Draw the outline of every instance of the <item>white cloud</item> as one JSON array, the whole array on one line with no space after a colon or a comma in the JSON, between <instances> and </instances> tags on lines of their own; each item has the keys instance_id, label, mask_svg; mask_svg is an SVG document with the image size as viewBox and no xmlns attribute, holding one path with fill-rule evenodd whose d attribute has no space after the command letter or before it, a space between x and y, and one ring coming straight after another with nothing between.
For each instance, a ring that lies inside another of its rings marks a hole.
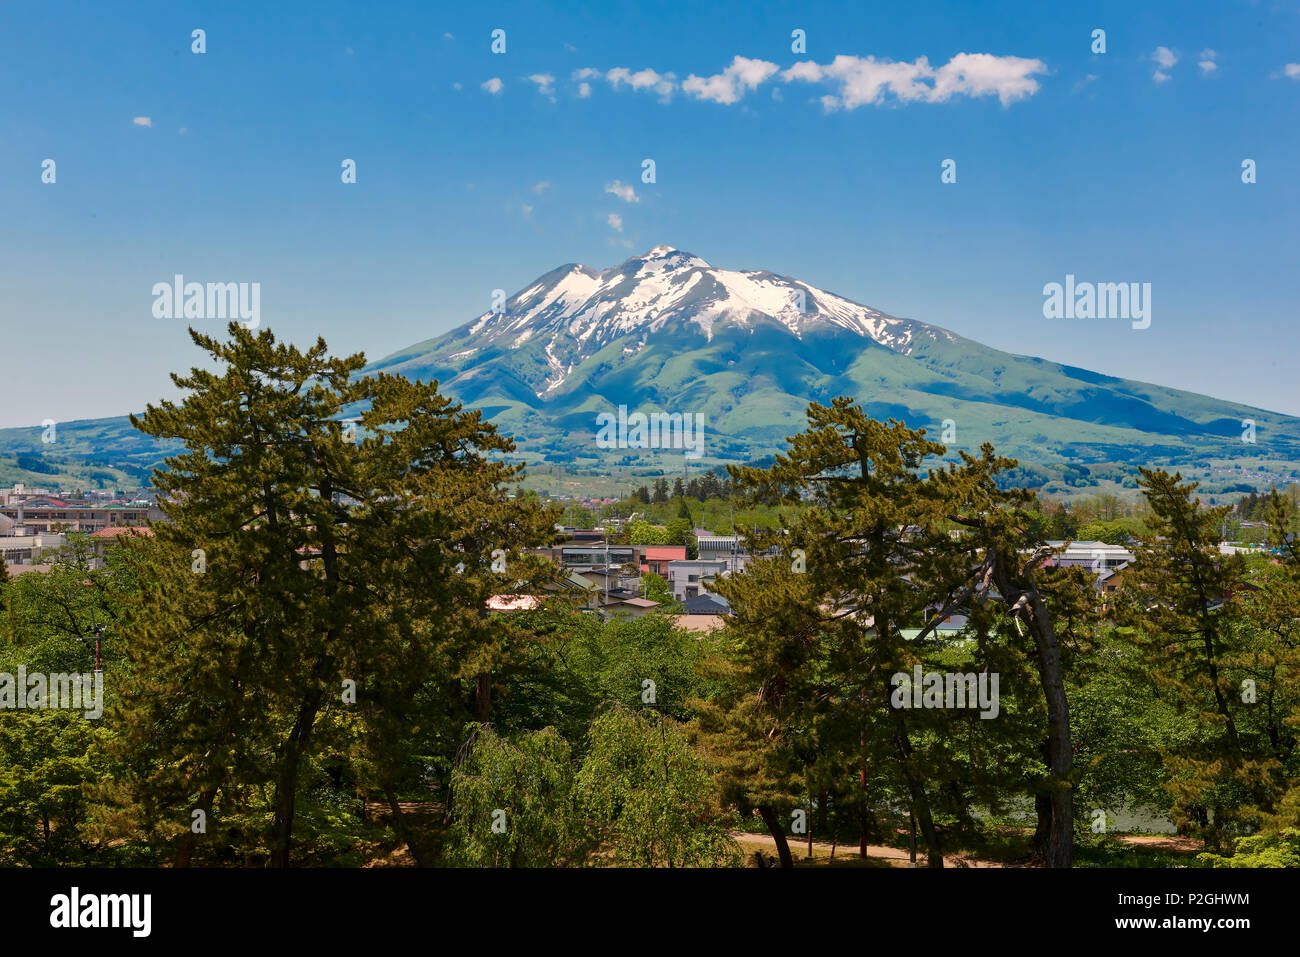
<instances>
[{"instance_id":1,"label":"white cloud","mask_svg":"<svg viewBox=\"0 0 1300 957\"><path fill-rule=\"evenodd\" d=\"M814 82L821 80L824 74L822 68L813 61L806 61L795 64L782 73L782 79L788 82L795 80Z\"/></svg>"},{"instance_id":2,"label":"white cloud","mask_svg":"<svg viewBox=\"0 0 1300 957\"><path fill-rule=\"evenodd\" d=\"M931 100L942 102L954 94L965 95L973 98L995 94L1003 106L1032 95L1039 89L1039 84L1031 75L1046 72L1046 66L1041 60L1007 56L1000 57L989 54L957 54L938 71Z\"/></svg>"},{"instance_id":3,"label":"white cloud","mask_svg":"<svg viewBox=\"0 0 1300 957\"><path fill-rule=\"evenodd\" d=\"M1284 66L1283 72L1285 76L1292 79L1300 80L1300 63L1289 63Z\"/></svg>"},{"instance_id":4,"label":"white cloud","mask_svg":"<svg viewBox=\"0 0 1300 957\"><path fill-rule=\"evenodd\" d=\"M1017 57L961 53L935 71L924 56L912 61L877 60L874 56L863 57L839 55L829 64L821 65L811 61L800 62L781 73L784 82L827 82L837 87L837 95L824 95L819 99L825 109L854 109L863 105L883 103L889 93L901 102L945 102L954 96L978 97L996 95L1004 106L1037 93L1040 85L1033 76L1048 72L1042 60Z\"/></svg>"},{"instance_id":5,"label":"white cloud","mask_svg":"<svg viewBox=\"0 0 1300 957\"><path fill-rule=\"evenodd\" d=\"M1205 48L1199 55L1198 66L1203 75L1208 75L1217 69L1217 53L1213 49Z\"/></svg>"},{"instance_id":6,"label":"white cloud","mask_svg":"<svg viewBox=\"0 0 1300 957\"><path fill-rule=\"evenodd\" d=\"M625 68L614 68L607 72L606 77L612 86L616 88L622 83L626 83L636 90L656 87L667 79L672 77L668 74L661 75L652 69L647 68L633 73Z\"/></svg>"},{"instance_id":7,"label":"white cloud","mask_svg":"<svg viewBox=\"0 0 1300 957\"><path fill-rule=\"evenodd\" d=\"M635 193L633 186L624 183L620 180L616 180L605 187L605 192L612 194L627 203L639 203L639 198Z\"/></svg>"},{"instance_id":8,"label":"white cloud","mask_svg":"<svg viewBox=\"0 0 1300 957\"><path fill-rule=\"evenodd\" d=\"M550 74L534 74L527 77L529 81L537 85L539 93L550 98L554 103L554 89L555 77Z\"/></svg>"},{"instance_id":9,"label":"white cloud","mask_svg":"<svg viewBox=\"0 0 1300 957\"><path fill-rule=\"evenodd\" d=\"M621 216L616 213L610 213L607 218L607 222L612 228L621 233L623 230L623 221Z\"/></svg>"},{"instance_id":10,"label":"white cloud","mask_svg":"<svg viewBox=\"0 0 1300 957\"><path fill-rule=\"evenodd\" d=\"M750 59L737 55L732 62L722 73L703 78L691 73L682 84L683 91L703 100L709 100L728 105L736 103L748 91L754 89L778 72L779 68L776 64L756 59Z\"/></svg>"},{"instance_id":11,"label":"white cloud","mask_svg":"<svg viewBox=\"0 0 1300 957\"><path fill-rule=\"evenodd\" d=\"M636 71L623 67L616 67L604 72L594 68L588 67L574 71L571 78L577 81L582 81L579 86L579 98L590 97L591 85L587 81L597 79L605 79L615 90L625 85L635 91L650 90L659 94L662 101L667 102L677 88L676 75L670 72L662 73L649 68Z\"/></svg>"},{"instance_id":12,"label":"white cloud","mask_svg":"<svg viewBox=\"0 0 1300 957\"><path fill-rule=\"evenodd\" d=\"M442 35L444 39L451 40L455 39L453 35L448 32L446 32Z\"/></svg>"},{"instance_id":13,"label":"white cloud","mask_svg":"<svg viewBox=\"0 0 1300 957\"><path fill-rule=\"evenodd\" d=\"M530 217L533 211L534 207L528 204L521 204L522 215L526 218Z\"/></svg>"},{"instance_id":14,"label":"white cloud","mask_svg":"<svg viewBox=\"0 0 1300 957\"><path fill-rule=\"evenodd\" d=\"M453 88L458 91L462 90L462 83L458 82L453 83Z\"/></svg>"},{"instance_id":15,"label":"white cloud","mask_svg":"<svg viewBox=\"0 0 1300 957\"><path fill-rule=\"evenodd\" d=\"M150 117L142 116L136 116L132 121L134 125L145 127L152 127L152 121Z\"/></svg>"},{"instance_id":16,"label":"white cloud","mask_svg":"<svg viewBox=\"0 0 1300 957\"><path fill-rule=\"evenodd\" d=\"M1098 79L1098 75L1094 74L1088 74L1073 85L1071 92L1076 93L1093 83Z\"/></svg>"},{"instance_id":17,"label":"white cloud","mask_svg":"<svg viewBox=\"0 0 1300 957\"><path fill-rule=\"evenodd\" d=\"M1170 80L1169 70L1180 61L1178 55L1165 46L1159 46L1151 55L1151 59L1157 63L1159 68L1154 71L1153 78L1158 85Z\"/></svg>"},{"instance_id":18,"label":"white cloud","mask_svg":"<svg viewBox=\"0 0 1300 957\"><path fill-rule=\"evenodd\" d=\"M532 191L538 195L541 195L546 190L551 188L552 184L548 181L540 181L532 187Z\"/></svg>"},{"instance_id":19,"label":"white cloud","mask_svg":"<svg viewBox=\"0 0 1300 957\"><path fill-rule=\"evenodd\" d=\"M624 67L617 67L609 70L603 76L614 90L625 84L635 91L651 90L659 94L664 103L669 100L677 87L675 73L661 73L649 68L634 72ZM602 76L597 70L589 72L596 77Z\"/></svg>"},{"instance_id":20,"label":"white cloud","mask_svg":"<svg viewBox=\"0 0 1300 957\"><path fill-rule=\"evenodd\" d=\"M481 84L482 89L492 95L497 95L503 90L503 83L500 78L494 77Z\"/></svg>"},{"instance_id":21,"label":"white cloud","mask_svg":"<svg viewBox=\"0 0 1300 957\"><path fill-rule=\"evenodd\" d=\"M737 55L721 73L704 76L691 74L679 84L675 75L648 68L636 71L620 66L603 72L590 66L573 71L572 79L579 82L578 98L590 97L592 81L603 78L613 88L657 92L666 103L677 89L699 99L732 106L768 80L822 84L832 89L817 99L826 110L854 109L863 105L883 103L889 96L900 102L944 103L958 96L973 98L996 96L1004 106L1035 94L1041 88L1037 77L1049 73L1042 59L975 53L958 53L941 66L932 67L925 56L909 62L841 54L825 65L810 60L795 63L783 70L775 63ZM1162 46L1154 57L1160 62L1177 56ZM778 87L773 87L773 99L781 99Z\"/></svg>"}]
</instances>

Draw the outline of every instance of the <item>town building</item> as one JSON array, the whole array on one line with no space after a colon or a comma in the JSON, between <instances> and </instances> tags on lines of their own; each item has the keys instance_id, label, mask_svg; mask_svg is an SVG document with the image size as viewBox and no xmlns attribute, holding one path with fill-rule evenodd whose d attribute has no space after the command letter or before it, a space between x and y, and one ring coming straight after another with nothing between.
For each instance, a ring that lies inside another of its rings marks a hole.
<instances>
[{"instance_id":1,"label":"town building","mask_svg":"<svg viewBox=\"0 0 1300 957\"><path fill-rule=\"evenodd\" d=\"M728 563L724 561L698 560L669 561L668 566L668 584L674 598L679 601L684 601L707 591L709 586L716 578L728 574Z\"/></svg>"},{"instance_id":2,"label":"town building","mask_svg":"<svg viewBox=\"0 0 1300 957\"><path fill-rule=\"evenodd\" d=\"M641 567L642 573L652 572L666 579L668 575L668 564L673 561L682 561L687 559L687 549L685 545L673 546L645 546Z\"/></svg>"}]
</instances>

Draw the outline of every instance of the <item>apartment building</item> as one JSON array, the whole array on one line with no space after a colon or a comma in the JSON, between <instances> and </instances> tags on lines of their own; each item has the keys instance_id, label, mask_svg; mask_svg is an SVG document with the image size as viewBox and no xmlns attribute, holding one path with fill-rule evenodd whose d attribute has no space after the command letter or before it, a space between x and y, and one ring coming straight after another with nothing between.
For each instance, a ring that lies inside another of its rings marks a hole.
<instances>
[{"instance_id":1,"label":"apartment building","mask_svg":"<svg viewBox=\"0 0 1300 957\"><path fill-rule=\"evenodd\" d=\"M722 577L729 573L727 561L711 561L698 560L669 561L668 566L668 583L674 597L677 601L685 601L708 591L710 586L718 577Z\"/></svg>"}]
</instances>

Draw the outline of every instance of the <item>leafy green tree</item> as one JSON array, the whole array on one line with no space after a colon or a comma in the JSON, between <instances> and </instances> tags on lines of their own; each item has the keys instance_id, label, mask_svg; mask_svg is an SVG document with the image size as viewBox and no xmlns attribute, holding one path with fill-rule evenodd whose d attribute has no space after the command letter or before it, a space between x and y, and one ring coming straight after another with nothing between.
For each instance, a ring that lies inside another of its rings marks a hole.
<instances>
[{"instance_id":1,"label":"leafy green tree","mask_svg":"<svg viewBox=\"0 0 1300 957\"><path fill-rule=\"evenodd\" d=\"M736 866L741 855L722 824L722 815L714 800L709 773L688 742L687 736L676 722L650 709L635 711L617 707L597 718L591 726L588 751L576 783L578 800L611 864L644 867L701 867Z\"/></svg>"},{"instance_id":2,"label":"leafy green tree","mask_svg":"<svg viewBox=\"0 0 1300 957\"><path fill-rule=\"evenodd\" d=\"M645 572L642 576L642 581L645 591L645 597L649 600L657 602L665 608L677 604L667 580L653 572Z\"/></svg>"},{"instance_id":3,"label":"leafy green tree","mask_svg":"<svg viewBox=\"0 0 1300 957\"><path fill-rule=\"evenodd\" d=\"M694 545L695 541L692 532L692 525L689 518L674 518L666 524L666 545Z\"/></svg>"},{"instance_id":4,"label":"leafy green tree","mask_svg":"<svg viewBox=\"0 0 1300 957\"><path fill-rule=\"evenodd\" d=\"M456 866L483 867L547 867L580 865L586 861L591 842L575 798L574 768L569 744L552 728L522 734L513 740L501 738L490 725L470 725L451 783L451 822L447 838L447 862Z\"/></svg>"},{"instance_id":5,"label":"leafy green tree","mask_svg":"<svg viewBox=\"0 0 1300 957\"><path fill-rule=\"evenodd\" d=\"M1300 868L1300 828L1285 828L1281 833L1264 833L1236 838L1234 851L1229 857L1206 852L1198 855L1198 859L1216 868Z\"/></svg>"},{"instance_id":6,"label":"leafy green tree","mask_svg":"<svg viewBox=\"0 0 1300 957\"><path fill-rule=\"evenodd\" d=\"M79 712L51 711L20 711L0 719L0 864L7 866L46 867L89 862L100 849L90 817L90 786L107 769L101 749L96 745L102 731Z\"/></svg>"},{"instance_id":7,"label":"leafy green tree","mask_svg":"<svg viewBox=\"0 0 1300 957\"><path fill-rule=\"evenodd\" d=\"M654 525L644 521L637 520L630 523L627 530L628 543L635 545L661 545L668 544L668 534L662 526Z\"/></svg>"},{"instance_id":8,"label":"leafy green tree","mask_svg":"<svg viewBox=\"0 0 1300 957\"><path fill-rule=\"evenodd\" d=\"M96 815L96 784L112 774L103 749L112 732L104 718L87 718L82 710L0 710L0 863L27 866L51 866L118 859L120 848L103 843ZM89 675L94 665L94 625L103 627L102 665L107 669L102 679L106 707L115 701L123 659L118 625L123 603L132 599L131 575L111 552L105 567L97 567L88 535L71 533L68 543L47 556L49 572L31 572L6 583L0 598L0 674L16 675L21 667L29 673Z\"/></svg>"}]
</instances>

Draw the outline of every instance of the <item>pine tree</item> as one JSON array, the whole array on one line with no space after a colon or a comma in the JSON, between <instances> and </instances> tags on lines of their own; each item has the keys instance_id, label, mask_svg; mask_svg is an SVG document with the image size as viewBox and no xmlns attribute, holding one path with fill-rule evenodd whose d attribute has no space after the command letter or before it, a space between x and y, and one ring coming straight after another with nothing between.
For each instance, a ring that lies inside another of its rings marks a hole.
<instances>
[{"instance_id":1,"label":"pine tree","mask_svg":"<svg viewBox=\"0 0 1300 957\"><path fill-rule=\"evenodd\" d=\"M1260 812L1270 812L1275 799L1273 760L1257 750L1244 726L1251 706L1242 700L1241 674L1243 645L1238 623L1240 604L1233 596L1240 590L1244 569L1240 556L1220 553L1219 528L1229 507L1205 508L1193 495L1198 485L1162 470L1141 469L1141 485L1152 512L1147 521L1150 530L1136 549L1135 573L1125 580L1130 599L1124 615L1150 683L1196 717L1203 732L1199 743L1167 754L1175 822L1199 832L1209 844L1217 846L1242 820Z\"/></svg>"},{"instance_id":2,"label":"pine tree","mask_svg":"<svg viewBox=\"0 0 1300 957\"><path fill-rule=\"evenodd\" d=\"M153 476L168 521L155 526L155 536L127 543L144 591L123 629L134 675L124 694L120 750L137 774L127 787L142 820L154 822L156 835L175 842L176 864L188 864L200 839L190 819L239 812L264 788L270 793L270 864L289 865L300 778L315 753L319 723L357 717L372 735L382 736L393 708L409 707L415 688L441 688L427 707L454 715L461 705L444 697L457 681L473 683L475 707L483 707L506 640L488 629L482 603L504 578L491 571L492 553L542 541L554 516L502 488L518 471L487 456L512 448L475 412L464 413L435 389L392 376L357 378L365 357L330 358L322 339L305 352L232 323L225 342L191 331L191 336L221 367L172 377L188 394L183 402L151 406L132 423L151 436L179 440L184 448ZM344 427L345 413L361 408L358 430Z\"/></svg>"},{"instance_id":3,"label":"pine tree","mask_svg":"<svg viewBox=\"0 0 1300 957\"><path fill-rule=\"evenodd\" d=\"M932 807L941 800L964 816L963 789L979 786L986 794L1000 773L1049 794L1049 865L1069 867L1073 829L1070 734L1057 616L1090 621L1078 580L1050 581L1037 569L1051 553L1033 538L1032 493L1000 491L998 481L1015 461L997 457L989 446L942 471L923 471L926 458L943 454L944 448L900 423L872 421L848 398L809 407L809 427L769 469L731 468L732 482L750 504L802 506L801 512L780 516L787 531L751 534L752 549L778 549L783 556L776 567L754 562L748 574L719 582L716 589L731 598L743 642L731 664L740 686L758 698L739 696L730 716L710 714L710 727L721 742L733 735L734 766L757 760L759 770L732 774L732 787L750 777L777 794L798 778L810 794L836 773L833 766L816 767L826 754L850 755L859 780L860 852L864 855L870 808L898 794L914 814L933 868L944 864ZM892 677L918 664L939 623L955 612L967 613L978 640L970 663L978 670L1003 672L1013 686L1030 687L1029 662L1035 663L1049 720L1042 753L1048 776L1040 785L1015 765L1030 765L1037 756L1023 718L973 726L1002 764L968 755L964 781L951 772L957 752L945 743L954 716L892 707ZM799 758L797 746L781 750L780 740L794 728L820 746ZM772 694L797 678L808 684L792 695ZM834 719L808 712L809 702L825 702ZM762 740L752 758L755 731Z\"/></svg>"},{"instance_id":4,"label":"pine tree","mask_svg":"<svg viewBox=\"0 0 1300 957\"><path fill-rule=\"evenodd\" d=\"M668 500L668 490L666 478L661 478L655 480L653 484L653 493L652 502L658 504L666 503Z\"/></svg>"},{"instance_id":5,"label":"pine tree","mask_svg":"<svg viewBox=\"0 0 1300 957\"><path fill-rule=\"evenodd\" d=\"M772 468L729 467L733 483L751 503L796 505L808 497L813 504L786 523L790 534L760 533L751 537L752 548L803 549L805 598L798 613L821 622L801 638L820 647L817 656L827 664L810 668L824 686L813 697L835 701L838 728L824 730L824 736L855 739L861 791L868 791L873 763L888 754L927 845L930 867L944 866L922 768L911 739L910 715L890 705L893 674L909 672L914 659L901 630L924 621L927 608L957 567L946 570L944 552L953 552L936 486L917 472L924 458L941 454L944 448L898 422L883 424L870 419L850 399L840 397L829 407L814 403L808 408L808 430L791 438L789 452L777 456ZM716 586L736 607L749 606L771 616L778 606L755 576L743 576ZM772 670L775 657L743 665L762 690L788 679ZM789 699L760 691L764 710ZM908 574L913 567L925 568L926 583ZM860 833L860 852L865 856L866 822ZM785 638L775 636L779 647L801 633Z\"/></svg>"}]
</instances>

